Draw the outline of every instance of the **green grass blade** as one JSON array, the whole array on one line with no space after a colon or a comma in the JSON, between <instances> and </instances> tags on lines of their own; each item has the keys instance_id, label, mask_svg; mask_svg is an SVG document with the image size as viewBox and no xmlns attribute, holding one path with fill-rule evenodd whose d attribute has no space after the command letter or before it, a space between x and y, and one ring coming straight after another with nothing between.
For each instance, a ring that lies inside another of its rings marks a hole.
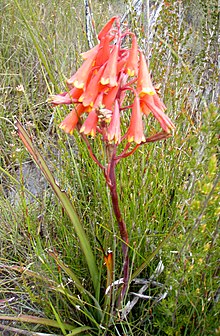
<instances>
[{"instance_id":1,"label":"green grass blade","mask_svg":"<svg viewBox=\"0 0 220 336\"><path fill-rule=\"evenodd\" d=\"M157 248L150 254L137 270L132 274L131 278L132 280L138 276L150 262L161 249L170 238L176 229L179 225L179 223L176 223L173 227L160 244L158 244Z\"/></svg>"},{"instance_id":2,"label":"green grass blade","mask_svg":"<svg viewBox=\"0 0 220 336\"><path fill-rule=\"evenodd\" d=\"M16 121L16 125L18 132L19 136L23 143L26 148L31 155L33 159L42 172L66 211L73 225L79 239L82 250L85 256L90 273L92 280L96 296L96 299L99 295L99 276L94 254L93 253L87 236L80 221L76 212L65 191L62 191L58 184L55 180L45 161L39 152L34 147L31 139L19 121Z\"/></svg>"},{"instance_id":3,"label":"green grass blade","mask_svg":"<svg viewBox=\"0 0 220 336\"><path fill-rule=\"evenodd\" d=\"M60 328L61 329L63 334L66 335L67 335L66 330L64 329L66 329L60 318L60 317L55 308L51 302L49 302L54 315Z\"/></svg>"},{"instance_id":4,"label":"green grass blade","mask_svg":"<svg viewBox=\"0 0 220 336\"><path fill-rule=\"evenodd\" d=\"M60 329L60 326L58 322L57 321L45 318L41 318L36 316L28 315L22 315L22 314L18 316L0 315L0 320L6 320L22 322L38 324L58 328ZM74 328L75 327L67 323L64 323L62 322L63 327L67 330L71 332Z\"/></svg>"},{"instance_id":5,"label":"green grass blade","mask_svg":"<svg viewBox=\"0 0 220 336\"><path fill-rule=\"evenodd\" d=\"M82 326L84 327L79 327L75 329L70 333L69 332L68 336L72 336L80 334L83 332L87 331L92 329L93 328L86 326Z\"/></svg>"},{"instance_id":6,"label":"green grass blade","mask_svg":"<svg viewBox=\"0 0 220 336\"><path fill-rule=\"evenodd\" d=\"M40 47L40 45L37 39L31 26L27 20L24 13L23 13L22 9L17 0L14 0L15 3L22 17L24 23L29 33L33 43L38 55L38 58L45 68L50 78L56 89L58 89L56 82L49 65L47 60Z\"/></svg>"},{"instance_id":7,"label":"green grass blade","mask_svg":"<svg viewBox=\"0 0 220 336\"><path fill-rule=\"evenodd\" d=\"M68 276L70 278L73 280L76 286L86 301L87 302L89 302L90 297L94 303L96 308L97 308L98 319L100 320L103 318L102 314L102 310L98 302L94 296L82 286L82 284L78 278L70 268L63 263L53 251L49 251L49 255L53 257L57 264Z\"/></svg>"}]
</instances>

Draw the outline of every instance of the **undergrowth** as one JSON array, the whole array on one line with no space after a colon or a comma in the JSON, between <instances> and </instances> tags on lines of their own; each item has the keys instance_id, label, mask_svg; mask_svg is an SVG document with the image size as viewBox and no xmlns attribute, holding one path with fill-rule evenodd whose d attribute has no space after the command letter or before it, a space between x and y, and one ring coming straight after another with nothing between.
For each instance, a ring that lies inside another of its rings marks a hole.
<instances>
[{"instance_id":1,"label":"undergrowth","mask_svg":"<svg viewBox=\"0 0 220 336\"><path fill-rule=\"evenodd\" d=\"M106 272L100 241L104 250L112 249L115 257L115 271L118 280L121 276L122 256L119 248L120 240L111 209L108 190L99 169L89 157L87 149L76 132L73 137L65 135L58 127L66 112L64 108L51 108L47 103L48 96L64 90L65 75L71 75L81 64L80 53L89 49L85 28L84 5L82 1L56 3L52 2L19 0L20 10L14 1L1 1L1 65L0 84L1 96L0 113L1 189L0 204L1 211L0 242L1 257L0 262L0 315L17 316L21 313L56 321L55 325L17 321L16 328L37 332L65 335L69 332L69 325L81 327L91 322L70 295L79 296L79 290L62 266L61 261L80 278L87 291L92 291L92 284L74 227L53 194L50 188L34 167L30 172L39 188L28 185L24 164L31 165L29 156L22 146L13 125L15 116L24 124L33 141L43 156L61 188L66 191L82 223L96 257L101 283L101 296L104 297ZM152 254L175 225L175 230L162 248L156 252L138 277L148 280L153 274L162 286L157 288L149 287L144 294L153 297L167 293L161 301L139 299L138 303L122 322L117 316L111 316L111 327L106 331L94 323L90 331L81 331L81 335L217 335L220 331L218 322L219 306L218 260L219 254L219 137L217 49L217 3L213 1L165 1L154 23L150 27L149 62L154 84L158 84L169 115L176 127L174 136L166 141L143 146L132 156L120 162L117 172L121 208L130 233L130 256L133 272ZM97 32L112 15L124 13L129 8L126 19L130 22L138 36L141 48L145 48L145 16L134 9L130 2L105 1L92 3L93 16ZM131 300L141 286L133 283L126 298ZM101 143L94 141L91 146L102 157ZM156 14L155 9L161 4L152 4L150 8L150 15ZM155 276L155 270L162 261L162 271ZM53 250L60 262L49 253Z\"/></svg>"}]
</instances>

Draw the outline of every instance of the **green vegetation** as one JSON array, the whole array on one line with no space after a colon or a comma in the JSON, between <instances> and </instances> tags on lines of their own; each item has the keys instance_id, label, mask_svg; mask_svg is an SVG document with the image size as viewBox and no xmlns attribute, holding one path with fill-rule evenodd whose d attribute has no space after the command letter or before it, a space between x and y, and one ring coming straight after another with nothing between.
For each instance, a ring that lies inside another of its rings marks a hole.
<instances>
[{"instance_id":1,"label":"green vegetation","mask_svg":"<svg viewBox=\"0 0 220 336\"><path fill-rule=\"evenodd\" d=\"M57 127L67 112L67 108L52 108L47 102L48 96L65 90L65 78L70 76L82 62L80 53L89 49L85 28L84 1L54 1L2 0L0 6L1 14L0 133L0 305L0 330L9 325L9 336L16 332L25 335L67 335L216 335L220 332L219 321L218 274L220 210L219 205L219 129L218 99L217 1L165 1L157 18L156 25L151 27L148 49L144 33L146 26L142 24L146 15L136 13L128 1L92 1L93 18L98 32L111 16L125 13L127 6L131 9L126 19L137 34L140 46L150 51L150 68L155 84L161 84L160 91L167 108L167 114L176 125L175 135L169 140L143 145L131 156L121 161L117 169L120 204L130 235L130 258L135 278L155 281L157 286L149 286L142 294L153 298L149 299L140 298L125 319L113 314L104 295L107 277L103 254L99 242L106 252L109 248L113 251L115 266L115 281L121 277L122 260L119 235L111 207L109 194L101 171L90 158L87 148L75 131L73 138L67 135ZM86 247L82 248L83 234L76 231L73 223L79 219L69 217L51 189L32 162L30 157L19 139L14 127L14 115L24 125L35 146L44 158L57 183L70 199L87 236L98 270L98 289L94 287L93 269L84 256ZM132 282L124 304L133 298L143 285ZM95 153L102 157L102 146L99 140L90 140ZM153 4L149 12L155 13Z\"/></svg>"}]
</instances>

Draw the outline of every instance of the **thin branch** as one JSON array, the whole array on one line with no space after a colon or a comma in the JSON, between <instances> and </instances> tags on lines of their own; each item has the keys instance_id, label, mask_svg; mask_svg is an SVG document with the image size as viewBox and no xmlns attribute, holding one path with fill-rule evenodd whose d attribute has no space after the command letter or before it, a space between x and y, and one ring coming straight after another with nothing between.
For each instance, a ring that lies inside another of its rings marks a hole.
<instances>
[{"instance_id":1,"label":"thin branch","mask_svg":"<svg viewBox=\"0 0 220 336\"><path fill-rule=\"evenodd\" d=\"M94 36L96 36L94 24L93 15L91 7L91 4L89 0L84 0L85 11L86 29L86 34L89 47L90 48L94 47Z\"/></svg>"},{"instance_id":2,"label":"thin branch","mask_svg":"<svg viewBox=\"0 0 220 336\"><path fill-rule=\"evenodd\" d=\"M144 143L138 144L131 150L132 151L126 153L124 150L124 153L121 154L115 158L117 161L117 163L120 159L125 158L131 155L138 149L141 144L143 144ZM129 144L130 146L130 143Z\"/></svg>"},{"instance_id":3,"label":"thin branch","mask_svg":"<svg viewBox=\"0 0 220 336\"><path fill-rule=\"evenodd\" d=\"M97 165L104 171L105 171L105 167L101 164L94 153L93 154L92 148L86 136L84 135L86 134L80 133L81 136L87 146L90 156Z\"/></svg>"}]
</instances>

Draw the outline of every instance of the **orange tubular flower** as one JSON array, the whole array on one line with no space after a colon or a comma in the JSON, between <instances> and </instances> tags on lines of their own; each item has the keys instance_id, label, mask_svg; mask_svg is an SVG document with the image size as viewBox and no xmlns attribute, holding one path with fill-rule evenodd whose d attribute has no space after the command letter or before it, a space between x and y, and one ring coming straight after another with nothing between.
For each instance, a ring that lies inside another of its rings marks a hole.
<instances>
[{"instance_id":1,"label":"orange tubular flower","mask_svg":"<svg viewBox=\"0 0 220 336\"><path fill-rule=\"evenodd\" d=\"M94 50L90 57L86 59L82 65L78 70L71 78L67 80L67 84L70 85L72 85L77 88L81 89L85 87L87 80L90 74L91 69L94 63L97 52L95 51Z\"/></svg>"},{"instance_id":2,"label":"orange tubular flower","mask_svg":"<svg viewBox=\"0 0 220 336\"><path fill-rule=\"evenodd\" d=\"M152 96L148 95L146 95L141 99L142 103L144 103L148 109L152 112L154 116L159 122L162 128L166 133L170 133L173 128L174 130L175 126L174 125L167 115L163 112L165 108L165 106L160 100L157 94L156 94ZM145 113L143 109L141 111Z\"/></svg>"},{"instance_id":3,"label":"orange tubular flower","mask_svg":"<svg viewBox=\"0 0 220 336\"><path fill-rule=\"evenodd\" d=\"M55 95L51 95L48 100L51 103L55 106L58 105L66 104L70 104L78 102L78 98L82 95L83 90L81 89L76 88L72 88L69 92L65 92L60 94Z\"/></svg>"},{"instance_id":4,"label":"orange tubular flower","mask_svg":"<svg viewBox=\"0 0 220 336\"><path fill-rule=\"evenodd\" d=\"M112 109L113 104L116 98L119 88L120 87L116 86L112 88L105 94L104 93L103 100L103 105L108 109Z\"/></svg>"},{"instance_id":5,"label":"orange tubular flower","mask_svg":"<svg viewBox=\"0 0 220 336\"><path fill-rule=\"evenodd\" d=\"M77 108L72 110L65 118L61 123L59 126L59 127L67 133L71 134L72 135L75 128L78 122L81 115L81 114L85 112L85 108L81 105L78 105Z\"/></svg>"},{"instance_id":6,"label":"orange tubular flower","mask_svg":"<svg viewBox=\"0 0 220 336\"><path fill-rule=\"evenodd\" d=\"M48 103L49 102L53 104L53 106L65 104L72 104L74 102L73 99L72 100L67 92L66 92L59 94L55 95L51 95L48 99Z\"/></svg>"},{"instance_id":7,"label":"orange tubular flower","mask_svg":"<svg viewBox=\"0 0 220 336\"><path fill-rule=\"evenodd\" d=\"M151 111L144 102L145 101L140 100L140 104L141 110L147 117L149 115Z\"/></svg>"},{"instance_id":8,"label":"orange tubular flower","mask_svg":"<svg viewBox=\"0 0 220 336\"><path fill-rule=\"evenodd\" d=\"M54 106L62 104L76 104L76 108L66 116L60 126L66 132L71 134L76 126L82 113L89 112L89 113L80 130L81 133L96 136L97 129L101 135L104 142L112 142L118 145L122 139L139 144L146 142L155 141L169 137L174 126L172 122L164 112L167 108L160 99L155 88L153 86L146 61L143 52L139 51L136 36L127 29L123 32L121 31L119 18L115 16L111 18L103 28L98 35L99 44L88 51L81 54L84 60L81 66L71 78L67 80L69 91L57 95L51 96L49 100ZM151 112L163 130L159 133L145 139L142 120L142 113L148 116ZM132 106L131 118L129 126L125 135L121 136L121 130L120 123L124 114L122 111L130 108ZM128 49L125 45L124 36L130 36L132 40L131 45ZM134 102L130 101L132 95L127 95L127 91L135 93L134 98ZM128 98L128 102L123 101Z\"/></svg>"},{"instance_id":9,"label":"orange tubular flower","mask_svg":"<svg viewBox=\"0 0 220 336\"><path fill-rule=\"evenodd\" d=\"M138 74L137 91L140 97L144 96L146 94L150 95L154 95L156 92L152 84L146 61L142 52L140 52L140 61Z\"/></svg>"},{"instance_id":10,"label":"orange tubular flower","mask_svg":"<svg viewBox=\"0 0 220 336\"><path fill-rule=\"evenodd\" d=\"M117 73L123 72L121 71L125 68L129 55L129 53L127 52L125 53L124 53L121 55L119 60L117 64Z\"/></svg>"},{"instance_id":11,"label":"orange tubular flower","mask_svg":"<svg viewBox=\"0 0 220 336\"><path fill-rule=\"evenodd\" d=\"M95 52L96 53L97 53L100 45L96 45L96 46L89 50L85 52L81 53L82 58L85 60L93 56Z\"/></svg>"},{"instance_id":12,"label":"orange tubular flower","mask_svg":"<svg viewBox=\"0 0 220 336\"><path fill-rule=\"evenodd\" d=\"M117 78L117 62L119 45L117 43L113 48L112 52L111 53L107 64L104 71L103 75L101 79L101 84L103 85L107 85L107 84L111 87L117 86L118 85Z\"/></svg>"},{"instance_id":13,"label":"orange tubular flower","mask_svg":"<svg viewBox=\"0 0 220 336\"><path fill-rule=\"evenodd\" d=\"M163 102L161 101L157 93L153 96L153 98L154 102L157 107L164 111L167 109Z\"/></svg>"},{"instance_id":14,"label":"orange tubular flower","mask_svg":"<svg viewBox=\"0 0 220 336\"><path fill-rule=\"evenodd\" d=\"M129 55L126 67L126 73L130 76L136 76L138 72L138 51L137 40L135 36L135 34L133 37L132 44L131 48L129 52Z\"/></svg>"},{"instance_id":15,"label":"orange tubular flower","mask_svg":"<svg viewBox=\"0 0 220 336\"><path fill-rule=\"evenodd\" d=\"M111 35L106 35L106 36L102 38L100 43L99 46L96 58L95 64L96 66L100 66L104 64L104 63L108 61L110 54L110 41L115 37L109 36Z\"/></svg>"},{"instance_id":16,"label":"orange tubular flower","mask_svg":"<svg viewBox=\"0 0 220 336\"><path fill-rule=\"evenodd\" d=\"M99 70L90 80L87 87L86 88L85 92L80 96L79 101L79 102L83 102L84 107L85 106L89 106L90 104L91 108L93 106L99 92L100 88L100 84L99 84L102 74L103 74L104 66L102 66Z\"/></svg>"},{"instance_id":17,"label":"orange tubular flower","mask_svg":"<svg viewBox=\"0 0 220 336\"><path fill-rule=\"evenodd\" d=\"M102 29L99 33L98 35L98 39L100 40L108 34L111 29L114 22L117 18L118 17L112 17Z\"/></svg>"},{"instance_id":18,"label":"orange tubular flower","mask_svg":"<svg viewBox=\"0 0 220 336\"><path fill-rule=\"evenodd\" d=\"M118 100L115 101L115 106L111 120L110 124L107 131L107 136L109 141L113 141L113 139L115 143L118 144L121 142L121 138L120 121L120 113Z\"/></svg>"},{"instance_id":19,"label":"orange tubular flower","mask_svg":"<svg viewBox=\"0 0 220 336\"><path fill-rule=\"evenodd\" d=\"M142 116L141 112L140 105L139 97L137 95L134 100L130 122L130 125L126 134L126 136L128 140L128 142L132 142L133 141L137 143L138 144L145 141L145 137L143 131L143 127Z\"/></svg>"},{"instance_id":20,"label":"orange tubular flower","mask_svg":"<svg viewBox=\"0 0 220 336\"><path fill-rule=\"evenodd\" d=\"M98 116L94 108L89 114L86 120L82 126L80 130L80 133L85 133L83 134L89 135L89 134L93 137L95 137L96 133L96 129L98 121Z\"/></svg>"}]
</instances>

